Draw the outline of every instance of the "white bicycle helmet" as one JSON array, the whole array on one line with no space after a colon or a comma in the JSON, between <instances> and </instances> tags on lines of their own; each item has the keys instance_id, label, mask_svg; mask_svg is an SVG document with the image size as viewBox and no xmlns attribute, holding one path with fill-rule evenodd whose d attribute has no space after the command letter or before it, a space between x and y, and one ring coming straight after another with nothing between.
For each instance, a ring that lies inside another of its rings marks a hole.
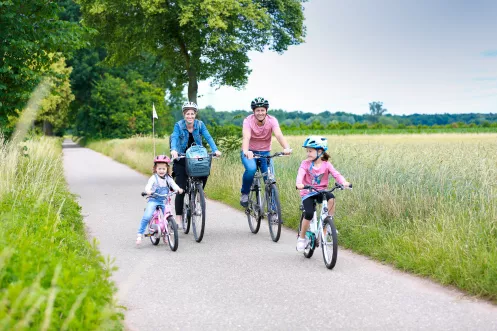
<instances>
[{"instance_id":1,"label":"white bicycle helmet","mask_svg":"<svg viewBox=\"0 0 497 331\"><path fill-rule=\"evenodd\" d=\"M188 101L187 101L183 103L182 109L183 113L186 109L193 109L195 112L196 114L198 111L198 107L196 103Z\"/></svg>"}]
</instances>

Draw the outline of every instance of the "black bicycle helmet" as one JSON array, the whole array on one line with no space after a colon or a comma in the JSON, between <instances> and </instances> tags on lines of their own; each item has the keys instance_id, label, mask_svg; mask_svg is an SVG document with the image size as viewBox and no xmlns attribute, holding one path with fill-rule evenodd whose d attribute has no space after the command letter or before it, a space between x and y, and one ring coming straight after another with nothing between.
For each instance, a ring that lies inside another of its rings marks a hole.
<instances>
[{"instance_id":1,"label":"black bicycle helmet","mask_svg":"<svg viewBox=\"0 0 497 331\"><path fill-rule=\"evenodd\" d=\"M266 108L266 110L267 110L269 106L269 102L265 99L261 97L258 97L253 100L252 99L251 105L251 109L254 110L255 108L262 107Z\"/></svg>"}]
</instances>

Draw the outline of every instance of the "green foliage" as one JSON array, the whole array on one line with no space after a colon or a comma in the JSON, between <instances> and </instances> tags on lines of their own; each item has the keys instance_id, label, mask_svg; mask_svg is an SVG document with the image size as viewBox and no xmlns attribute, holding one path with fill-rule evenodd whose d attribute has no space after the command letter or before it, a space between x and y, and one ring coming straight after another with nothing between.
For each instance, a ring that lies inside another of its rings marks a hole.
<instances>
[{"instance_id":1,"label":"green foliage","mask_svg":"<svg viewBox=\"0 0 497 331\"><path fill-rule=\"evenodd\" d=\"M65 66L65 58L60 58L57 63L53 63L51 67L52 77L50 81L51 90L51 94L41 102L41 109L36 120L43 126L43 131L45 135L53 135L54 132L61 136L68 122L69 105L74 99L69 80L69 76L72 70L72 69Z\"/></svg>"},{"instance_id":2,"label":"green foliage","mask_svg":"<svg viewBox=\"0 0 497 331\"><path fill-rule=\"evenodd\" d=\"M233 125L229 125L219 126L215 124L208 126L209 132L213 138L219 150L226 154L235 154L241 150L242 138L242 131L240 127Z\"/></svg>"},{"instance_id":3,"label":"green foliage","mask_svg":"<svg viewBox=\"0 0 497 331\"><path fill-rule=\"evenodd\" d=\"M387 109L383 108L383 103L378 101L374 101L370 103L369 102L369 107L370 113L372 116L377 117L382 116L386 111L387 113Z\"/></svg>"},{"instance_id":4,"label":"green foliage","mask_svg":"<svg viewBox=\"0 0 497 331\"><path fill-rule=\"evenodd\" d=\"M32 91L41 79L42 74L48 70L51 64L63 56L63 52L68 52L80 46L80 38L83 30L78 25L58 19L59 8L56 2L37 0L11 0L9 1L0 1L0 20L1 32L0 55L0 127L5 128L9 121L9 115L14 122L18 114L18 110L22 109Z\"/></svg>"},{"instance_id":5,"label":"green foliage","mask_svg":"<svg viewBox=\"0 0 497 331\"><path fill-rule=\"evenodd\" d=\"M145 51L158 57L165 62L164 73L177 88L189 83L188 94L190 101L197 101L197 81L212 78L214 85L227 85L238 87L245 86L249 72L247 52L253 50L262 51L266 45L280 53L286 50L288 46L301 43L305 34L302 0L179 0L175 1L165 0L148 1L140 0L132 2L116 0L78 0L86 23L99 30L99 37L105 44L111 55L111 60L118 63L131 60Z\"/></svg>"},{"instance_id":6,"label":"green foliage","mask_svg":"<svg viewBox=\"0 0 497 331\"><path fill-rule=\"evenodd\" d=\"M0 301L0 325L7 330L122 330L123 314L118 309L114 300L116 288L109 279L115 267L101 256L95 244L91 245L87 240L83 221L77 201L68 191L64 180L60 144L59 140L45 138L24 143L24 153L21 154L21 146L6 145L0 141L0 158L2 165L0 172L0 218L2 225L0 229L0 286L2 299Z\"/></svg>"},{"instance_id":7,"label":"green foliage","mask_svg":"<svg viewBox=\"0 0 497 331\"><path fill-rule=\"evenodd\" d=\"M434 128L432 129L452 128L452 123L457 123L458 128L466 128L472 123L478 127L484 127L489 128L493 125L497 125L497 113L483 114L472 113L466 114L427 114L395 115L387 114L377 117L367 114L361 115L342 112L337 112L333 113L326 111L317 114L313 113L298 111L286 111L279 109L270 109L269 114L277 118L281 127L292 132L302 130L342 130L355 129L359 130L384 129L406 129L410 126L414 126L408 129L418 129L418 125L424 125L425 129ZM239 110L220 112L216 111L213 107L209 106L199 112L203 121L207 124L215 123L220 126L233 124L241 127L243 119L252 112ZM376 123L381 123L381 125L372 126Z\"/></svg>"},{"instance_id":8,"label":"green foliage","mask_svg":"<svg viewBox=\"0 0 497 331\"><path fill-rule=\"evenodd\" d=\"M76 132L80 135L85 135L94 138L118 138L127 137L138 134L150 134L152 130L152 104L154 102L159 118L156 122L156 132L160 135L165 134L166 127L172 127L173 121L170 112L163 100L163 91L149 83L143 81L138 73L128 75L127 80L106 74L96 84L88 105L84 106L78 114Z\"/></svg>"}]
</instances>

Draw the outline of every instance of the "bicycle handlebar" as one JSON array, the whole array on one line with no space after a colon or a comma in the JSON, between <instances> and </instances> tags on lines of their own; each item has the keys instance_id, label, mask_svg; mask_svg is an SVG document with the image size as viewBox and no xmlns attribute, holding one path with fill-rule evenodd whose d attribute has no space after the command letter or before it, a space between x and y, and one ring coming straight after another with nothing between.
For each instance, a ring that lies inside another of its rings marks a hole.
<instances>
[{"instance_id":1,"label":"bicycle handlebar","mask_svg":"<svg viewBox=\"0 0 497 331\"><path fill-rule=\"evenodd\" d=\"M278 152L272 155L266 155L268 156L255 154L254 153L253 158L265 158L270 159L275 157L288 156L282 152Z\"/></svg>"},{"instance_id":2,"label":"bicycle handlebar","mask_svg":"<svg viewBox=\"0 0 497 331\"><path fill-rule=\"evenodd\" d=\"M186 158L186 154L184 153L178 153L178 155L177 159ZM214 158L220 158L220 156L216 156L215 152L210 152L212 153L208 153L208 156L212 156Z\"/></svg>"},{"instance_id":3,"label":"bicycle handlebar","mask_svg":"<svg viewBox=\"0 0 497 331\"><path fill-rule=\"evenodd\" d=\"M314 191L318 193L325 193L330 192L330 193L337 189L343 190L349 188L347 189L352 189L352 184L351 182L349 187L345 187L344 185L337 183L335 183L334 187L329 190L318 190L314 187L310 185L305 185L303 189L306 189Z\"/></svg>"},{"instance_id":4,"label":"bicycle handlebar","mask_svg":"<svg viewBox=\"0 0 497 331\"><path fill-rule=\"evenodd\" d=\"M146 197L153 198L166 198L174 195L178 193L177 191L171 191L173 192L163 195L155 193L153 193L150 195L149 196L146 192L142 192L141 195L143 197L148 196Z\"/></svg>"}]
</instances>

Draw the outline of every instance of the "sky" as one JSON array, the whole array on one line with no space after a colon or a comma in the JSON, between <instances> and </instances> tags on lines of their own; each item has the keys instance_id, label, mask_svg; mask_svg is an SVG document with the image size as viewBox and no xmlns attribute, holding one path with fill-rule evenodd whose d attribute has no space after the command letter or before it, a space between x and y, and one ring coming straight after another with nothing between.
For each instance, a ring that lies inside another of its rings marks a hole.
<instances>
[{"instance_id":1,"label":"sky","mask_svg":"<svg viewBox=\"0 0 497 331\"><path fill-rule=\"evenodd\" d=\"M311 0L305 5L306 29L305 43L291 47L281 55L270 51L249 53L251 71L246 87L240 91L230 87L212 88L207 81L199 83L199 107L211 105L218 111L242 109L250 110L250 101L259 95L269 100L270 108L292 111L296 110L317 113L327 110L331 112L342 111L357 114L369 113L369 102L380 101L390 114L477 113L497 113L497 0L341 0Z\"/></svg>"}]
</instances>

